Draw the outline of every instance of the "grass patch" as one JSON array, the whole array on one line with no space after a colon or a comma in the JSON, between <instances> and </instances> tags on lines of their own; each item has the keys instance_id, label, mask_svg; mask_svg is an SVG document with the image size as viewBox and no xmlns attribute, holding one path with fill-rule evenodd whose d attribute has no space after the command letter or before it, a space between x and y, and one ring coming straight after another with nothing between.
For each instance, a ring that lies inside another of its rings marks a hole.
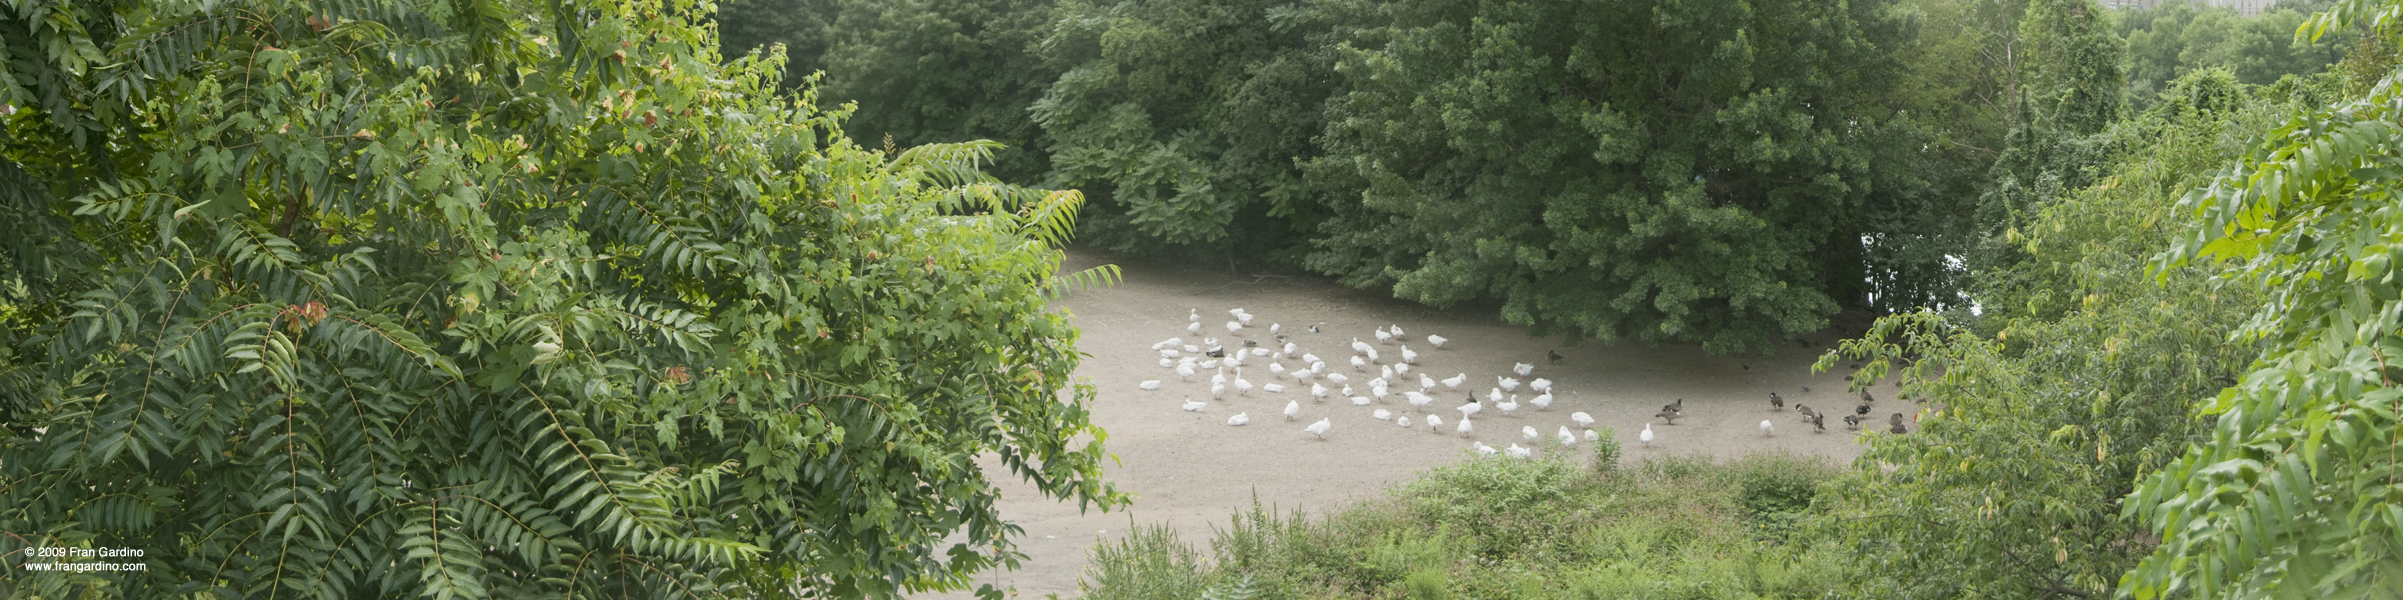
<instances>
[{"instance_id":1,"label":"grass patch","mask_svg":"<svg viewBox=\"0 0 2403 600\"><path fill-rule=\"evenodd\" d=\"M1208 558L1164 527L1152 527L1096 548L1080 589L1089 600L1190 600L1198 598L1555 599L1721 599L1822 597L1840 587L1834 571L1810 566L1836 564L1834 547L1794 538L1795 523L1811 510L1819 483L1838 473L1834 464L1786 455L1757 455L1726 462L1697 458L1658 458L1622 467L1604 459L1581 465L1557 452L1530 460L1475 456L1431 471L1381 497L1320 517L1255 505L1213 531Z\"/></svg>"}]
</instances>

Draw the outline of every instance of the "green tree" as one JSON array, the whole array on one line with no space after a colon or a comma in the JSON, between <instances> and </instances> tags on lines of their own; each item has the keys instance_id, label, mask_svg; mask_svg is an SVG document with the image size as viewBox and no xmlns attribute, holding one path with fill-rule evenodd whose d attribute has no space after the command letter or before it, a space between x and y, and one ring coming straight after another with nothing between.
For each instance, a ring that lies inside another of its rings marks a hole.
<instances>
[{"instance_id":1,"label":"green tree","mask_svg":"<svg viewBox=\"0 0 2403 600\"><path fill-rule=\"evenodd\" d=\"M837 114L778 93L779 56L720 62L704 2L583 0L100 2L31 0L0 7L0 209L18 224L0 268L0 548L0 582L42 598L199 596L348 598L889 596L899 588L963 588L971 574L1018 557L975 454L993 452L1048 494L1109 509L1126 498L1099 480L1103 435L1085 416L1090 387L1070 387L1078 334L1044 292L1107 274L1055 272L1080 196L999 185L975 169L993 143L936 145L887 154L844 142ZM143 548L148 571L68 573L26 571L27 546Z\"/></svg>"},{"instance_id":2,"label":"green tree","mask_svg":"<svg viewBox=\"0 0 2403 600\"><path fill-rule=\"evenodd\" d=\"M2195 400L2227 385L2258 348L2222 342L2260 301L2254 290L2215 281L2209 269L2181 268L2158 281L2145 275L2144 263L2187 227L2176 206L2185 191L2210 179L2213 169L2241 151L2249 133L2274 119L2274 107L2244 101L2224 70L2178 81L2176 94L2119 132L2130 150L2112 157L2100 182L2043 207L2031 226L2011 239L2030 257L1978 297L1985 306L2016 305L1976 330L1930 312L1885 318L1866 336L1821 359L1818 369L1832 368L1839 357L1868 361L1854 381L1878 381L1899 365L1904 398L1882 398L1865 427L1882 433L1896 415L1905 418L1908 435L1873 434L1853 473L1823 489L1821 532L1852 548L1853 598L2101 598L2151 547L2140 522L2120 516L2120 504L2138 476L2165 464L2201 436Z\"/></svg>"},{"instance_id":3,"label":"green tree","mask_svg":"<svg viewBox=\"0 0 2403 600\"><path fill-rule=\"evenodd\" d=\"M1323 128L1321 107L1333 86L1327 27L1312 8L1269 1L1121 0L1104 2L1064 1L1059 25L1040 45L1041 56L1062 73L1031 108L1052 153L1052 185L1087 188L1095 199L1088 240L1118 251L1181 249L1190 252L1232 252L1238 248L1281 250L1300 246L1319 215L1315 196L1297 162L1316 153L1311 141Z\"/></svg>"},{"instance_id":4,"label":"green tree","mask_svg":"<svg viewBox=\"0 0 2403 600\"><path fill-rule=\"evenodd\" d=\"M1462 4L1335 2L1336 22L1373 23L1346 37L1339 66L1344 86L1329 106L1324 150L1313 169L1359 182L1358 195L1329 197L1332 211L1307 265L1357 287L1390 287L1398 297L1442 307L1482 298L1500 299L1506 320L1575 336L1697 341L1716 353L1769 347L1788 336L1818 330L1840 307L1868 305L1863 237L1927 231L1887 227L1915 216L1953 214L1922 174L1928 135L1886 95L1900 81L1897 53L1910 31L1885 2L1828 3L1665 0L1633 3L1470 2Z\"/></svg>"},{"instance_id":5,"label":"green tree","mask_svg":"<svg viewBox=\"0 0 2403 600\"><path fill-rule=\"evenodd\" d=\"M2402 164L2403 79L2390 72L2362 99L2297 112L2209 185L2197 188L2182 205L2196 221L2155 264L2160 271L2223 266L2222 278L2238 285L2260 285L2267 299L2236 338L2267 347L2240 384L2223 391L2204 406L2215 419L2207 440L2143 480L2126 502L2127 515L2143 518L2162 538L2162 544L2122 581L2121 590L2137 598L2390 597L2403 587L2403 466L2394 450L2403 440L2403 389L2392 357L2403 356L2402 304L2395 267L2403 258L2403 203L2398 203L2397 166ZM2312 18L2299 33L2314 39L2360 24L2384 36L2403 5L2391 0L2347 0Z\"/></svg>"},{"instance_id":6,"label":"green tree","mask_svg":"<svg viewBox=\"0 0 2403 600\"><path fill-rule=\"evenodd\" d=\"M2355 36L2339 35L2315 42L2296 38L2293 33L2309 15L2313 4L2277 3L2257 16L2245 17L2228 8L2200 7L2181 1L2125 13L2118 22L2119 34L2126 39L2129 99L2147 103L2172 80L2194 72L2215 67L2228 67L2239 81L2251 85L2269 85L2288 75L2309 76L2342 59Z\"/></svg>"}]
</instances>

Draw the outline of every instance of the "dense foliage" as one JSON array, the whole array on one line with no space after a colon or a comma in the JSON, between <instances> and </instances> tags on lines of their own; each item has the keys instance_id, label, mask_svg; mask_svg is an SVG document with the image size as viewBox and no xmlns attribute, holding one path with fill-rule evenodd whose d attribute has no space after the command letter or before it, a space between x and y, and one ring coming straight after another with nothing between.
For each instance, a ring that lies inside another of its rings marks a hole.
<instances>
[{"instance_id":1,"label":"dense foliage","mask_svg":"<svg viewBox=\"0 0 2403 600\"><path fill-rule=\"evenodd\" d=\"M1609 469L1581 468L1569 453L1554 452L1533 459L1471 458L1430 472L1369 502L1313 518L1298 511L1283 516L1257 506L1236 516L1210 540L1207 558L1163 526L1140 527L1124 539L1097 546L1081 586L1085 597L1097 600L1163 600L1201 598L1459 598L1816 599L1845 588L1841 573L1824 567L1838 559L1835 547L1785 538L1783 525L1815 502L1817 484L1834 474L1826 463L1784 456L1756 456L1719 464L1693 457L1654 457Z\"/></svg>"},{"instance_id":2,"label":"dense foliage","mask_svg":"<svg viewBox=\"0 0 2403 600\"><path fill-rule=\"evenodd\" d=\"M2380 597L2403 587L2403 465L2394 449L2403 444L2403 369L2388 357L2403 354L2403 302L2395 266L2403 257L2403 203L2398 203L2397 168L2403 164L2403 75L2390 72L2360 99L2299 112L2275 128L2239 162L2181 204L2196 223L2161 256L2157 270L2225 266L2224 279L2260 285L2266 299L2237 337L2267 346L2244 380L2206 403L2205 411L2217 417L2208 439L2144 480L2125 507L2162 535L2161 546L2126 578L2123 589L2142 599L2170 597ZM2305 25L2312 36L2358 24L2389 35L2403 4L2390 0L2345 0Z\"/></svg>"},{"instance_id":3,"label":"dense foliage","mask_svg":"<svg viewBox=\"0 0 2403 600\"><path fill-rule=\"evenodd\" d=\"M1311 141L1323 128L1321 106L1332 89L1330 31L1317 13L1279 2L1194 0L1090 2L1073 0L1061 3L1059 24L1039 46L1039 54L1062 74L1029 110L1043 129L1054 167L1050 185L1081 187L1093 195L1096 211L1086 222L1090 241L1120 251L1140 252L1161 245L1217 254L1246 250L1251 260L1296 254L1294 246L1312 230L1322 210L1296 159L1315 153Z\"/></svg>"},{"instance_id":4,"label":"dense foliage","mask_svg":"<svg viewBox=\"0 0 2403 600\"><path fill-rule=\"evenodd\" d=\"M2239 82L2254 85L2269 85L2289 75L2309 76L2340 60L2354 37L2350 32L2340 32L2315 41L2293 35L2306 18L2326 2L2279 2L2255 16L2247 17L2232 10L2173 0L2148 9L2127 12L2119 19L2118 30L2127 42L2128 86L2131 101L2145 106L2172 80L2210 68L2228 67Z\"/></svg>"},{"instance_id":5,"label":"dense foliage","mask_svg":"<svg viewBox=\"0 0 2403 600\"><path fill-rule=\"evenodd\" d=\"M171 596L401 598L889 595L898 588L963 587L970 573L1017 559L991 485L969 457L992 451L1049 494L1110 508L1125 498L1099 481L1100 434L1085 418L1090 388L1069 386L1077 336L1045 294L1077 279L1054 272L1080 196L1003 186L976 171L992 143L923 146L892 154L856 147L811 97L778 96L776 56L721 62L701 3L677 1L462 0L457 2L23 1L0 9L0 209L14 229L0 255L0 525L0 581L43 598ZM27 546L140 548L148 571L29 574Z\"/></svg>"}]
</instances>

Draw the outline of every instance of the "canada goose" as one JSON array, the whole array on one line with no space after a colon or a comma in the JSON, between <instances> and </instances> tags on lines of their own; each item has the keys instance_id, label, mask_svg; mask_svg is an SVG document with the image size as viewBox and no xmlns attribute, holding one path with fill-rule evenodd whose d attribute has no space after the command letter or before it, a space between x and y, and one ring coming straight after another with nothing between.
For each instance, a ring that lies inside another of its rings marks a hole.
<instances>
[{"instance_id":1,"label":"canada goose","mask_svg":"<svg viewBox=\"0 0 2403 600\"><path fill-rule=\"evenodd\" d=\"M1253 348L1258 346L1258 342L1255 340L1245 340L1243 344L1245 348Z\"/></svg>"},{"instance_id":2,"label":"canada goose","mask_svg":"<svg viewBox=\"0 0 2403 600\"><path fill-rule=\"evenodd\" d=\"M1822 433L1826 430L1824 423L1824 414L1819 415L1815 415L1812 422L1815 428L1814 433Z\"/></svg>"},{"instance_id":3,"label":"canada goose","mask_svg":"<svg viewBox=\"0 0 2403 600\"><path fill-rule=\"evenodd\" d=\"M1306 328L1311 333L1320 333L1321 331L1319 324L1314 324Z\"/></svg>"},{"instance_id":4,"label":"canada goose","mask_svg":"<svg viewBox=\"0 0 2403 600\"><path fill-rule=\"evenodd\" d=\"M1848 415L1841 418L1849 430L1857 430L1862 422L1866 421L1858 416L1852 415Z\"/></svg>"},{"instance_id":5,"label":"canada goose","mask_svg":"<svg viewBox=\"0 0 2403 600\"><path fill-rule=\"evenodd\" d=\"M1872 410L1872 406L1867 403L1863 403L1856 406L1856 415L1867 415Z\"/></svg>"},{"instance_id":6,"label":"canada goose","mask_svg":"<svg viewBox=\"0 0 2403 600\"><path fill-rule=\"evenodd\" d=\"M1561 363L1565 358L1565 357L1552 350L1547 350L1547 358L1549 363L1556 365Z\"/></svg>"},{"instance_id":7,"label":"canada goose","mask_svg":"<svg viewBox=\"0 0 2403 600\"><path fill-rule=\"evenodd\" d=\"M1223 348L1210 348L1205 354L1206 356L1214 358L1224 358L1226 355Z\"/></svg>"},{"instance_id":8,"label":"canada goose","mask_svg":"<svg viewBox=\"0 0 2403 600\"><path fill-rule=\"evenodd\" d=\"M1674 419L1682 416L1681 413L1669 410L1663 410L1655 415L1656 418L1662 418L1667 420L1667 424L1674 425Z\"/></svg>"},{"instance_id":9,"label":"canada goose","mask_svg":"<svg viewBox=\"0 0 2403 600\"><path fill-rule=\"evenodd\" d=\"M1890 433L1897 434L1907 434L1908 432L1907 428L1900 422L1895 422L1890 429Z\"/></svg>"},{"instance_id":10,"label":"canada goose","mask_svg":"<svg viewBox=\"0 0 2403 600\"><path fill-rule=\"evenodd\" d=\"M1802 416L1806 420L1816 413L1806 405L1798 403L1795 406L1795 411Z\"/></svg>"},{"instance_id":11,"label":"canada goose","mask_svg":"<svg viewBox=\"0 0 2403 600\"><path fill-rule=\"evenodd\" d=\"M1780 411L1784 410L1784 401L1780 395L1775 392L1771 392L1769 397L1774 411Z\"/></svg>"},{"instance_id":12,"label":"canada goose","mask_svg":"<svg viewBox=\"0 0 2403 600\"><path fill-rule=\"evenodd\" d=\"M1890 419L1891 426L1891 431L1898 434L1907 432L1904 415L1899 413L1893 413Z\"/></svg>"},{"instance_id":13,"label":"canada goose","mask_svg":"<svg viewBox=\"0 0 2403 600\"><path fill-rule=\"evenodd\" d=\"M1860 390L1860 396L1862 403L1867 404L1875 401L1875 399L1867 389Z\"/></svg>"}]
</instances>

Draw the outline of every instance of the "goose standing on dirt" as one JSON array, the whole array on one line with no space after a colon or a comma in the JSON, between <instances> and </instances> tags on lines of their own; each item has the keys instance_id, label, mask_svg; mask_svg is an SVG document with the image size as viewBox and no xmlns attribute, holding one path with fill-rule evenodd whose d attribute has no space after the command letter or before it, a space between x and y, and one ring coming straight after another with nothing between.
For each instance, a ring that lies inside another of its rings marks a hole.
<instances>
[{"instance_id":1,"label":"goose standing on dirt","mask_svg":"<svg viewBox=\"0 0 2403 600\"><path fill-rule=\"evenodd\" d=\"M1496 407L1501 410L1505 415L1513 412L1519 408L1519 404L1515 395L1512 395L1507 402L1497 402Z\"/></svg>"},{"instance_id":2,"label":"goose standing on dirt","mask_svg":"<svg viewBox=\"0 0 2403 600\"><path fill-rule=\"evenodd\" d=\"M1392 367L1397 374L1407 374L1411 372L1412 368L1410 364L1406 363L1398 363L1392 366Z\"/></svg>"},{"instance_id":3,"label":"goose standing on dirt","mask_svg":"<svg viewBox=\"0 0 2403 600\"><path fill-rule=\"evenodd\" d=\"M1807 420L1813 415L1817 413L1805 404L1795 403L1795 412L1802 415L1803 419Z\"/></svg>"},{"instance_id":4,"label":"goose standing on dirt","mask_svg":"<svg viewBox=\"0 0 2403 600\"><path fill-rule=\"evenodd\" d=\"M1858 430L1859 426L1866 420L1854 415L1846 415L1841 419L1846 425L1848 430Z\"/></svg>"},{"instance_id":5,"label":"goose standing on dirt","mask_svg":"<svg viewBox=\"0 0 2403 600\"><path fill-rule=\"evenodd\" d=\"M1553 395L1549 393L1545 393L1531 399L1529 402L1537 411L1548 411L1548 407L1553 401Z\"/></svg>"},{"instance_id":6,"label":"goose standing on dirt","mask_svg":"<svg viewBox=\"0 0 2403 600\"><path fill-rule=\"evenodd\" d=\"M1585 429L1583 434L1586 441L1591 442L1599 441L1600 437L1599 433L1597 431L1590 429Z\"/></svg>"},{"instance_id":7,"label":"goose standing on dirt","mask_svg":"<svg viewBox=\"0 0 2403 600\"><path fill-rule=\"evenodd\" d=\"M1639 440L1647 447L1654 441L1655 435L1648 422L1639 435Z\"/></svg>"},{"instance_id":8,"label":"goose standing on dirt","mask_svg":"<svg viewBox=\"0 0 2403 600\"><path fill-rule=\"evenodd\" d=\"M1362 356L1354 356L1350 358L1350 363L1356 372L1362 371L1367 363L1367 362Z\"/></svg>"},{"instance_id":9,"label":"goose standing on dirt","mask_svg":"<svg viewBox=\"0 0 2403 600\"><path fill-rule=\"evenodd\" d=\"M1456 389L1466 381L1466 377L1465 373L1459 373L1455 377L1445 379L1440 382L1445 385L1447 389Z\"/></svg>"},{"instance_id":10,"label":"goose standing on dirt","mask_svg":"<svg viewBox=\"0 0 2403 600\"><path fill-rule=\"evenodd\" d=\"M1283 378L1287 375L1287 370L1281 363L1275 362L1271 362L1268 368L1275 377Z\"/></svg>"},{"instance_id":11,"label":"goose standing on dirt","mask_svg":"<svg viewBox=\"0 0 2403 600\"><path fill-rule=\"evenodd\" d=\"M1311 393L1314 399L1322 399L1326 398L1330 391L1331 391L1322 384L1312 382Z\"/></svg>"},{"instance_id":12,"label":"goose standing on dirt","mask_svg":"<svg viewBox=\"0 0 2403 600\"><path fill-rule=\"evenodd\" d=\"M1538 378L1529 383L1529 388L1533 391L1543 393L1549 393L1552 389L1553 383L1548 379L1542 378Z\"/></svg>"},{"instance_id":13,"label":"goose standing on dirt","mask_svg":"<svg viewBox=\"0 0 2403 600\"><path fill-rule=\"evenodd\" d=\"M1504 391L1514 392L1521 384L1519 379L1507 377L1497 377L1497 385Z\"/></svg>"},{"instance_id":14,"label":"goose standing on dirt","mask_svg":"<svg viewBox=\"0 0 2403 600\"><path fill-rule=\"evenodd\" d=\"M1272 323L1270 330L1272 336L1281 336L1281 324L1277 323Z\"/></svg>"},{"instance_id":15,"label":"goose standing on dirt","mask_svg":"<svg viewBox=\"0 0 2403 600\"><path fill-rule=\"evenodd\" d=\"M1172 368L1178 363L1172 359L1166 358L1161 358L1159 361L1159 365L1163 368Z\"/></svg>"},{"instance_id":16,"label":"goose standing on dirt","mask_svg":"<svg viewBox=\"0 0 2403 600\"><path fill-rule=\"evenodd\" d=\"M1359 340L1356 336L1351 343L1351 347L1356 353L1365 354L1372 348L1369 345Z\"/></svg>"},{"instance_id":17,"label":"goose standing on dirt","mask_svg":"<svg viewBox=\"0 0 2403 600\"><path fill-rule=\"evenodd\" d=\"M1230 321L1226 323L1226 328L1230 335L1238 333L1243 329L1243 324L1237 321Z\"/></svg>"},{"instance_id":18,"label":"goose standing on dirt","mask_svg":"<svg viewBox=\"0 0 2403 600\"><path fill-rule=\"evenodd\" d=\"M1503 396L1501 389L1497 387L1498 388L1491 388L1487 397L1490 400L1498 403L1502 400Z\"/></svg>"},{"instance_id":19,"label":"goose standing on dirt","mask_svg":"<svg viewBox=\"0 0 2403 600\"><path fill-rule=\"evenodd\" d=\"M1419 373L1420 378L1419 382L1422 390L1434 388L1438 383L1431 377L1425 373Z\"/></svg>"},{"instance_id":20,"label":"goose standing on dirt","mask_svg":"<svg viewBox=\"0 0 2403 600\"><path fill-rule=\"evenodd\" d=\"M1526 363L1514 363L1513 371L1520 376L1524 377L1531 375L1534 365Z\"/></svg>"},{"instance_id":21,"label":"goose standing on dirt","mask_svg":"<svg viewBox=\"0 0 2403 600\"><path fill-rule=\"evenodd\" d=\"M1397 324L1393 324L1389 326L1391 338L1397 341L1402 341L1404 338L1404 330Z\"/></svg>"},{"instance_id":22,"label":"goose standing on dirt","mask_svg":"<svg viewBox=\"0 0 2403 600\"><path fill-rule=\"evenodd\" d=\"M1331 430L1331 418L1322 418L1321 420L1305 428L1305 431L1314 435L1323 441L1325 433Z\"/></svg>"},{"instance_id":23,"label":"goose standing on dirt","mask_svg":"<svg viewBox=\"0 0 2403 600\"><path fill-rule=\"evenodd\" d=\"M1389 365L1381 365L1381 375L1380 379L1389 380L1395 379L1396 371L1394 367Z\"/></svg>"},{"instance_id":24,"label":"goose standing on dirt","mask_svg":"<svg viewBox=\"0 0 2403 600\"><path fill-rule=\"evenodd\" d=\"M1425 337L1430 345L1440 350L1448 339L1438 335L1430 335Z\"/></svg>"},{"instance_id":25,"label":"goose standing on dirt","mask_svg":"<svg viewBox=\"0 0 2403 600\"><path fill-rule=\"evenodd\" d=\"M1404 364L1416 364L1417 353L1411 350L1405 345L1401 347L1401 355Z\"/></svg>"},{"instance_id":26,"label":"goose standing on dirt","mask_svg":"<svg viewBox=\"0 0 2403 600\"><path fill-rule=\"evenodd\" d=\"M1565 359L1565 357L1552 350L1547 350L1546 354L1548 360L1551 364L1558 365Z\"/></svg>"},{"instance_id":27,"label":"goose standing on dirt","mask_svg":"<svg viewBox=\"0 0 2403 600\"><path fill-rule=\"evenodd\" d=\"M1194 323L1198 323L1202 320L1198 313L1198 309L1189 309L1189 320Z\"/></svg>"},{"instance_id":28,"label":"goose standing on dirt","mask_svg":"<svg viewBox=\"0 0 2403 600\"><path fill-rule=\"evenodd\" d=\"M1371 414L1372 418L1379 420L1391 420L1393 414L1389 411L1385 409L1377 409Z\"/></svg>"},{"instance_id":29,"label":"goose standing on dirt","mask_svg":"<svg viewBox=\"0 0 2403 600\"><path fill-rule=\"evenodd\" d=\"M1243 426L1249 423L1248 413L1239 413L1239 414L1229 418L1227 422L1228 426Z\"/></svg>"},{"instance_id":30,"label":"goose standing on dirt","mask_svg":"<svg viewBox=\"0 0 2403 600\"><path fill-rule=\"evenodd\" d=\"M1470 419L1464 414L1455 428L1456 434L1464 438L1467 437L1473 433L1473 426Z\"/></svg>"},{"instance_id":31,"label":"goose standing on dirt","mask_svg":"<svg viewBox=\"0 0 2403 600\"><path fill-rule=\"evenodd\" d=\"M1213 383L1210 390L1212 399L1222 399L1224 394L1228 388L1224 383Z\"/></svg>"},{"instance_id":32,"label":"goose standing on dirt","mask_svg":"<svg viewBox=\"0 0 2403 600\"><path fill-rule=\"evenodd\" d=\"M1374 331L1374 337L1377 339L1378 343L1390 343L1392 338L1391 334L1385 330L1380 328Z\"/></svg>"},{"instance_id":33,"label":"goose standing on dirt","mask_svg":"<svg viewBox=\"0 0 2403 600\"><path fill-rule=\"evenodd\" d=\"M1394 420L1398 426L1404 428L1410 428L1412 425L1412 420L1407 416L1399 416Z\"/></svg>"},{"instance_id":34,"label":"goose standing on dirt","mask_svg":"<svg viewBox=\"0 0 2403 600\"><path fill-rule=\"evenodd\" d=\"M1176 368L1176 372L1180 376L1180 380L1189 381L1197 372L1193 363L1179 363Z\"/></svg>"},{"instance_id":35,"label":"goose standing on dirt","mask_svg":"<svg viewBox=\"0 0 2403 600\"><path fill-rule=\"evenodd\" d=\"M1773 411L1784 411L1784 401L1778 393L1773 391L1769 393L1769 398Z\"/></svg>"},{"instance_id":36,"label":"goose standing on dirt","mask_svg":"<svg viewBox=\"0 0 2403 600\"><path fill-rule=\"evenodd\" d=\"M1483 407L1481 404L1472 401L1456 408L1456 411L1461 412L1464 419L1481 411Z\"/></svg>"},{"instance_id":37,"label":"goose standing on dirt","mask_svg":"<svg viewBox=\"0 0 2403 600\"><path fill-rule=\"evenodd\" d=\"M1425 421L1431 433L1440 433L1439 429L1441 428L1443 421L1438 415L1425 415Z\"/></svg>"},{"instance_id":38,"label":"goose standing on dirt","mask_svg":"<svg viewBox=\"0 0 2403 600\"><path fill-rule=\"evenodd\" d=\"M1759 428L1764 438L1773 436L1773 423L1768 420L1764 420L1759 423Z\"/></svg>"},{"instance_id":39,"label":"goose standing on dirt","mask_svg":"<svg viewBox=\"0 0 2403 600\"><path fill-rule=\"evenodd\" d=\"M1283 413L1288 421L1292 420L1297 416L1300 411L1298 400L1289 401Z\"/></svg>"},{"instance_id":40,"label":"goose standing on dirt","mask_svg":"<svg viewBox=\"0 0 2403 600\"><path fill-rule=\"evenodd\" d=\"M1588 413L1581 412L1573 412L1570 416L1573 422L1577 423L1581 427L1591 429L1595 421Z\"/></svg>"},{"instance_id":41,"label":"goose standing on dirt","mask_svg":"<svg viewBox=\"0 0 2403 600\"><path fill-rule=\"evenodd\" d=\"M1424 408L1434 400L1433 396L1417 391L1408 391L1403 394L1411 406L1420 412L1424 413Z\"/></svg>"},{"instance_id":42,"label":"goose standing on dirt","mask_svg":"<svg viewBox=\"0 0 2403 600\"><path fill-rule=\"evenodd\" d=\"M1202 326L1200 322L1196 321L1188 325L1187 330L1190 334L1198 334L1202 331Z\"/></svg>"},{"instance_id":43,"label":"goose standing on dirt","mask_svg":"<svg viewBox=\"0 0 2403 600\"><path fill-rule=\"evenodd\" d=\"M1531 426L1522 426L1522 436L1527 440L1533 441L1541 436L1540 432Z\"/></svg>"},{"instance_id":44,"label":"goose standing on dirt","mask_svg":"<svg viewBox=\"0 0 2403 600\"><path fill-rule=\"evenodd\" d=\"M1254 384L1241 377L1240 369L1238 369L1236 377L1234 380L1234 385L1239 394L1248 396L1251 391L1255 388Z\"/></svg>"},{"instance_id":45,"label":"goose standing on dirt","mask_svg":"<svg viewBox=\"0 0 2403 600\"><path fill-rule=\"evenodd\" d=\"M1355 396L1354 390L1347 384L1342 387L1340 391L1341 395L1348 398Z\"/></svg>"},{"instance_id":46,"label":"goose standing on dirt","mask_svg":"<svg viewBox=\"0 0 2403 600\"><path fill-rule=\"evenodd\" d=\"M1669 425L1674 425L1674 419L1682 416L1682 414L1675 411L1668 410L1664 410L1656 413L1655 417L1665 419Z\"/></svg>"},{"instance_id":47,"label":"goose standing on dirt","mask_svg":"<svg viewBox=\"0 0 2403 600\"><path fill-rule=\"evenodd\" d=\"M1556 436L1561 442L1563 446L1573 447L1577 443L1577 438L1567 426L1559 426Z\"/></svg>"}]
</instances>

